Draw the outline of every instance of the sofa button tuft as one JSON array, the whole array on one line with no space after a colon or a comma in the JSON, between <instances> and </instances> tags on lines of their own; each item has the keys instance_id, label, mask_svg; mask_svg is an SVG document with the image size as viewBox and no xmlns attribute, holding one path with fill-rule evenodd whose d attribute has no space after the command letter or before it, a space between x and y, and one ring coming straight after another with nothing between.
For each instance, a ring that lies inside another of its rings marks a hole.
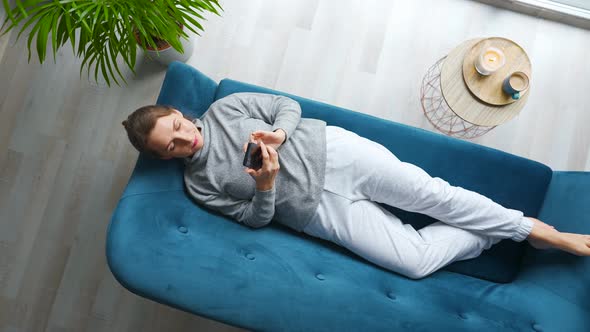
<instances>
[{"instance_id":1,"label":"sofa button tuft","mask_svg":"<svg viewBox=\"0 0 590 332\"><path fill-rule=\"evenodd\" d=\"M396 297L394 293L393 292L389 292L387 295L390 299L395 300L396 300Z\"/></svg>"},{"instance_id":2,"label":"sofa button tuft","mask_svg":"<svg viewBox=\"0 0 590 332\"><path fill-rule=\"evenodd\" d=\"M467 318L466 314L462 313L459 313L459 317L462 319L467 319Z\"/></svg>"},{"instance_id":3,"label":"sofa button tuft","mask_svg":"<svg viewBox=\"0 0 590 332\"><path fill-rule=\"evenodd\" d=\"M254 260L255 258L255 256L253 254L249 253L248 253L244 256L246 256L246 258L250 260Z\"/></svg>"},{"instance_id":4,"label":"sofa button tuft","mask_svg":"<svg viewBox=\"0 0 590 332\"><path fill-rule=\"evenodd\" d=\"M187 233L188 231L188 229L186 227L182 226L181 226L177 229L182 233Z\"/></svg>"},{"instance_id":5,"label":"sofa button tuft","mask_svg":"<svg viewBox=\"0 0 590 332\"><path fill-rule=\"evenodd\" d=\"M325 280L325 276L323 274L319 273L320 274L316 274L316 278L319 280Z\"/></svg>"},{"instance_id":6,"label":"sofa button tuft","mask_svg":"<svg viewBox=\"0 0 590 332\"><path fill-rule=\"evenodd\" d=\"M532 326L533 330L538 331L542 331L542 329L540 325L535 323Z\"/></svg>"}]
</instances>

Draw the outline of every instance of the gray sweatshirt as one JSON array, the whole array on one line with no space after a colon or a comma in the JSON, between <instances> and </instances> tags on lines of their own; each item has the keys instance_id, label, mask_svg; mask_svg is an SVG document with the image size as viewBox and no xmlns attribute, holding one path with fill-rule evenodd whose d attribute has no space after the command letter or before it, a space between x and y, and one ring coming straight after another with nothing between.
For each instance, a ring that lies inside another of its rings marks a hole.
<instances>
[{"instance_id":1,"label":"gray sweatshirt","mask_svg":"<svg viewBox=\"0 0 590 332\"><path fill-rule=\"evenodd\" d=\"M325 175L326 152L325 121L301 117L300 105L292 99L282 96L258 93L236 93L215 101L202 116L194 121L196 126L201 129L204 142L204 146L191 157L184 158L185 166L184 181L187 191L196 202L253 228L263 227L273 219L299 232L308 224L317 208L324 183ZM278 149L280 170L276 178L274 188L265 192L256 189L255 180L245 172L245 168L242 164L244 155L243 146L249 139L251 133L257 130L273 131L279 128L285 130L287 139Z\"/></svg>"}]
</instances>

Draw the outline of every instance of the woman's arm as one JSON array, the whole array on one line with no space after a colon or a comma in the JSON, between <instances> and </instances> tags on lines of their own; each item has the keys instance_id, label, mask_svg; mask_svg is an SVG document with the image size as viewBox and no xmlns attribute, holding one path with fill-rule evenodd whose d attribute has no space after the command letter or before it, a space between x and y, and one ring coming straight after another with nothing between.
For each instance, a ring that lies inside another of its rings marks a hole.
<instances>
[{"instance_id":1,"label":"woman's arm","mask_svg":"<svg viewBox=\"0 0 590 332\"><path fill-rule=\"evenodd\" d=\"M207 207L219 212L237 221L253 228L259 228L265 226L271 222L275 212L275 188L274 185L272 189L265 191L256 190L252 200L240 200L226 194L221 194L214 196L210 196L210 199L202 203Z\"/></svg>"},{"instance_id":2,"label":"woman's arm","mask_svg":"<svg viewBox=\"0 0 590 332\"><path fill-rule=\"evenodd\" d=\"M256 187L254 197L250 200L238 200L227 194L210 195L206 201L205 205L251 227L256 228L262 227L271 222L275 212L275 180L280 168L277 152L271 147L267 146L261 141L261 149L263 164L261 168L256 170L250 168L246 168L246 172L252 176L256 183Z\"/></svg>"},{"instance_id":3,"label":"woman's arm","mask_svg":"<svg viewBox=\"0 0 590 332\"><path fill-rule=\"evenodd\" d=\"M217 101L213 107L213 114L222 121L238 121L242 119L254 118L259 119L271 125L272 127L271 131L282 129L286 135L285 141L289 138L299 123L301 118L301 109L298 102L290 98L283 96L271 94L257 93L234 93Z\"/></svg>"}]
</instances>

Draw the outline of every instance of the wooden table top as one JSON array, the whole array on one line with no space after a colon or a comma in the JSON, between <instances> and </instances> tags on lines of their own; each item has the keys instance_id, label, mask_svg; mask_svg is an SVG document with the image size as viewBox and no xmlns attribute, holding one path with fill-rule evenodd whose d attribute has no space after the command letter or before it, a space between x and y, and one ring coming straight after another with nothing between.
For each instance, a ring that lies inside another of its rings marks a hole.
<instances>
[{"instance_id":1,"label":"wooden table top","mask_svg":"<svg viewBox=\"0 0 590 332\"><path fill-rule=\"evenodd\" d=\"M514 72L520 71L525 73L531 80L531 63L524 49L513 41L502 37L490 37L482 40L475 44L466 54L463 61L463 77L469 90L478 98L484 102L495 105L505 105L510 103L517 102L510 95L503 92L502 87L504 79ZM488 47L494 47L503 51L506 59L505 65L492 74L485 76L478 73L474 66L474 62L481 52ZM520 93L521 97L528 93L528 89Z\"/></svg>"},{"instance_id":2,"label":"wooden table top","mask_svg":"<svg viewBox=\"0 0 590 332\"><path fill-rule=\"evenodd\" d=\"M506 105L494 105L481 100L471 92L466 83L463 76L463 70L464 58L474 45L486 38L477 38L466 41L459 45L449 53L444 61L441 72L441 87L442 93L449 107L460 117L466 121L481 126L497 126L510 120L516 116L524 106L529 95L528 91L531 89L530 84L526 94L519 99Z\"/></svg>"}]
</instances>

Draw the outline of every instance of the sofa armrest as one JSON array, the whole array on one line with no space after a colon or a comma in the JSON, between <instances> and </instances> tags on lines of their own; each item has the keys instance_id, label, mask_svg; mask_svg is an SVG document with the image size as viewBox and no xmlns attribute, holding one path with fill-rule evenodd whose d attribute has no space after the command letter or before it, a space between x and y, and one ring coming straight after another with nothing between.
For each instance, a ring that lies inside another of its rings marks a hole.
<instances>
[{"instance_id":1,"label":"sofa armrest","mask_svg":"<svg viewBox=\"0 0 590 332\"><path fill-rule=\"evenodd\" d=\"M182 62L174 61L169 65L157 102L159 104L171 105L179 110L192 116L200 117L209 107L213 103L218 84L210 78L195 68Z\"/></svg>"},{"instance_id":2,"label":"sofa armrest","mask_svg":"<svg viewBox=\"0 0 590 332\"><path fill-rule=\"evenodd\" d=\"M526 249L521 270L515 282L520 283L530 283L542 287L555 294L590 311L590 302L588 298L590 291L590 257L581 257L555 249L539 250L528 245ZM590 172L579 172L555 171L553 175L541 209L539 215L539 219L554 226L561 232L590 234Z\"/></svg>"}]
</instances>

